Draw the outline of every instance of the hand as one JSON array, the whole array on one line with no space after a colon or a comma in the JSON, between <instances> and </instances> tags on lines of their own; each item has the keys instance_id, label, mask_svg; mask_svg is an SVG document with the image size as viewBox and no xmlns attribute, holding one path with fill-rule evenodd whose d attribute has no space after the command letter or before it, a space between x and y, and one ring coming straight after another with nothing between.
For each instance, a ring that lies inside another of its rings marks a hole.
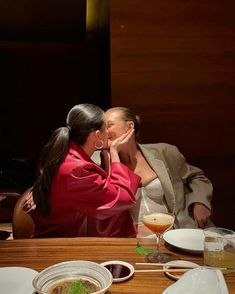
<instances>
[{"instance_id":1,"label":"hand","mask_svg":"<svg viewBox=\"0 0 235 294\"><path fill-rule=\"evenodd\" d=\"M204 228L206 226L207 222L211 215L211 213L210 209L206 207L206 206L201 203L196 202L193 206L193 214L196 226L200 228Z\"/></svg>"},{"instance_id":2,"label":"hand","mask_svg":"<svg viewBox=\"0 0 235 294\"><path fill-rule=\"evenodd\" d=\"M28 213L31 211L36 209L36 203L35 205L33 198L33 194L31 190L30 194L29 192L25 199L25 202L23 207L27 214Z\"/></svg>"},{"instance_id":3,"label":"hand","mask_svg":"<svg viewBox=\"0 0 235 294\"><path fill-rule=\"evenodd\" d=\"M129 131L117 138L113 141L111 142L110 149L111 152L111 148L112 149L114 150L114 149L118 152L119 152L124 149L127 145L131 138L134 133L134 129L133 128L129 130Z\"/></svg>"},{"instance_id":4,"label":"hand","mask_svg":"<svg viewBox=\"0 0 235 294\"><path fill-rule=\"evenodd\" d=\"M108 173L109 173L110 161L110 155L109 150L105 149L104 149L100 151L102 152L100 154L101 162L101 167Z\"/></svg>"}]
</instances>

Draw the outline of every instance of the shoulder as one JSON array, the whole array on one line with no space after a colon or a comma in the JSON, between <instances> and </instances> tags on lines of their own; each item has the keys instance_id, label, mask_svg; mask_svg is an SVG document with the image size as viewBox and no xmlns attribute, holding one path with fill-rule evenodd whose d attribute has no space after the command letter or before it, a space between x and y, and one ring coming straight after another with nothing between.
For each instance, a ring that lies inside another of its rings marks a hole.
<instances>
[{"instance_id":1,"label":"shoulder","mask_svg":"<svg viewBox=\"0 0 235 294\"><path fill-rule=\"evenodd\" d=\"M157 152L165 153L168 152L179 152L178 148L174 145L166 143L151 143L147 144L138 144L144 149L146 149L150 151Z\"/></svg>"},{"instance_id":2,"label":"shoulder","mask_svg":"<svg viewBox=\"0 0 235 294\"><path fill-rule=\"evenodd\" d=\"M141 144L140 147L143 153L146 157L154 156L154 157L164 161L166 163L173 162L175 163L179 161L185 160L184 156L181 153L178 148L174 145L166 143L154 143L150 144Z\"/></svg>"},{"instance_id":3,"label":"shoulder","mask_svg":"<svg viewBox=\"0 0 235 294\"><path fill-rule=\"evenodd\" d=\"M93 173L102 173L103 171L95 162L91 161L84 160L83 158L77 158L73 156L68 156L61 165L59 171L62 174L74 175L79 176L86 176Z\"/></svg>"}]
</instances>

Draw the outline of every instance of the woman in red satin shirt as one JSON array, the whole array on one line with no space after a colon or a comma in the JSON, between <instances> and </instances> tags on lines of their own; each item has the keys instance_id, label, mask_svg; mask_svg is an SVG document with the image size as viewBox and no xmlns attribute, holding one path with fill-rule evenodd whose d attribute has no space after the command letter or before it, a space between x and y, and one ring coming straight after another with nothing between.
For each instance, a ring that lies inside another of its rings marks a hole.
<instances>
[{"instance_id":1,"label":"woman in red satin shirt","mask_svg":"<svg viewBox=\"0 0 235 294\"><path fill-rule=\"evenodd\" d=\"M136 229L128 210L135 202L135 195L141 178L133 172L126 166L121 163L118 154L128 143L133 134L133 129L113 141L110 147L110 169L109 174L90 159L95 150L99 149L103 149L107 146L108 132L106 126L104 112L97 106L90 104L81 104L73 107L67 115L66 126L58 129L54 131L49 141L43 150L40 165L40 173L33 188L33 197L36 205L36 209L33 213L33 217L35 222L35 237L77 237L81 236L102 237L131 237L136 235Z\"/></svg>"}]
</instances>

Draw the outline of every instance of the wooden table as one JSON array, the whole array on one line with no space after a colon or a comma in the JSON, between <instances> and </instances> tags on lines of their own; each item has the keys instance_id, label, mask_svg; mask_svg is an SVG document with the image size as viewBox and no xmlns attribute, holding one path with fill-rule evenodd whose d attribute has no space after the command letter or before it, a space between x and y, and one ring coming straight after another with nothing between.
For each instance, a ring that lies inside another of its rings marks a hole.
<instances>
[{"instance_id":1,"label":"wooden table","mask_svg":"<svg viewBox=\"0 0 235 294\"><path fill-rule=\"evenodd\" d=\"M64 261L71 260L88 260L100 263L109 260L120 260L127 261L133 264L136 269L144 268L134 264L137 262L144 262L144 256L137 254L135 251L137 240L129 238L60 238L56 239L36 239L12 240L0 241L0 267L9 266L19 266L28 267L39 271L53 264ZM158 273L137 273L128 281L121 283L112 285L108 293L113 294L127 293L140 294L162 293L164 289L175 282L162 273ZM202 265L203 259L201 255L194 255L175 250L171 247L167 247L162 244L160 249L165 252L170 250L181 259L192 261ZM230 293L235 293L235 273L225 275L225 279ZM155 240L147 239L144 245L150 247L155 246Z\"/></svg>"}]
</instances>

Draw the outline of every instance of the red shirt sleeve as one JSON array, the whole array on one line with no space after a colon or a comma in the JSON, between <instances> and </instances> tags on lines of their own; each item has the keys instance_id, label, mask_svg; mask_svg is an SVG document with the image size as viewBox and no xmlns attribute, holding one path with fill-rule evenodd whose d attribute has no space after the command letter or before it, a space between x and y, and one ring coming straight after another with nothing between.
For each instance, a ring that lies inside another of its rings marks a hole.
<instances>
[{"instance_id":1,"label":"red shirt sleeve","mask_svg":"<svg viewBox=\"0 0 235 294\"><path fill-rule=\"evenodd\" d=\"M73 208L77 207L78 210L90 216L92 216L98 219L104 219L115 215L123 211L127 210L136 203L135 196L140 181L140 177L126 167L126 166L119 162L111 163L111 167L109 175L96 164L88 162L82 162L81 166L72 169L71 173L67 174L67 187L69 195L66 198L70 201Z\"/></svg>"}]
</instances>

